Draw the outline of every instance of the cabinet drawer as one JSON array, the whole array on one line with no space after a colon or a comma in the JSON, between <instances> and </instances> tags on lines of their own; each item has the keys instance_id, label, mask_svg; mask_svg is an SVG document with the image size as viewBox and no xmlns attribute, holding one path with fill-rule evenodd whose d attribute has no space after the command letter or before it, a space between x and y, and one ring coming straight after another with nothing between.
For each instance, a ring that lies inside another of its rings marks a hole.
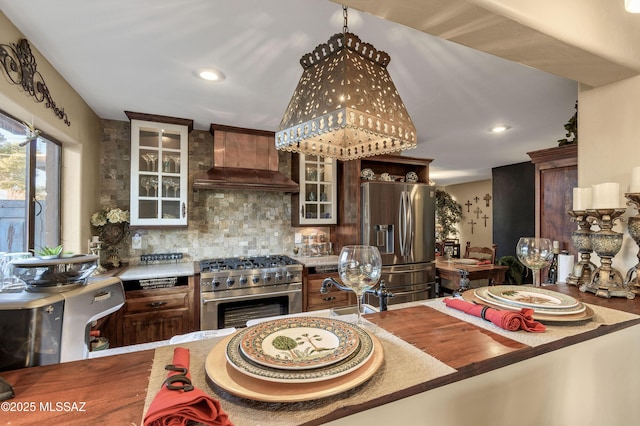
<instances>
[{"instance_id":1,"label":"cabinet drawer","mask_svg":"<svg viewBox=\"0 0 640 426\"><path fill-rule=\"evenodd\" d=\"M329 274L321 274L321 277L316 278L310 275L307 280L307 310L314 310L329 309L335 307L347 306L355 303L355 298L352 297L352 292L343 291L333 286L329 287L327 293L319 293L324 279L328 277L337 278L337 274L331 273Z\"/></svg>"},{"instance_id":2,"label":"cabinet drawer","mask_svg":"<svg viewBox=\"0 0 640 426\"><path fill-rule=\"evenodd\" d=\"M132 313L149 312L157 310L161 310L181 308L188 308L188 292L180 293L162 293L158 292L158 294L146 295L142 297L137 297L127 298L124 308L124 314Z\"/></svg>"},{"instance_id":3,"label":"cabinet drawer","mask_svg":"<svg viewBox=\"0 0 640 426\"><path fill-rule=\"evenodd\" d=\"M339 290L335 291L331 291L325 294L309 295L308 300L308 310L315 310L328 309L334 307L346 306L350 304L349 293Z\"/></svg>"}]
</instances>

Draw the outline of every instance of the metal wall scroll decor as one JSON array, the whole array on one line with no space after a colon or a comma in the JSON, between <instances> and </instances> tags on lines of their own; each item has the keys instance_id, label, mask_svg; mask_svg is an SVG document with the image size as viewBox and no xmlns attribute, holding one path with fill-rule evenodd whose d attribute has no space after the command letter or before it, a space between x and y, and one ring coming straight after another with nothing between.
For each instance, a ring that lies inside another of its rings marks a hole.
<instances>
[{"instance_id":1,"label":"metal wall scroll decor","mask_svg":"<svg viewBox=\"0 0 640 426\"><path fill-rule=\"evenodd\" d=\"M16 85L20 85L24 91L31 95L36 102L45 102L45 106L52 109L54 113L58 118L62 119L67 126L70 126L70 122L64 108L59 108L53 100L42 75L37 69L36 61L31 51L29 43L26 39L22 39L16 44L0 44L0 63L10 82Z\"/></svg>"}]
</instances>

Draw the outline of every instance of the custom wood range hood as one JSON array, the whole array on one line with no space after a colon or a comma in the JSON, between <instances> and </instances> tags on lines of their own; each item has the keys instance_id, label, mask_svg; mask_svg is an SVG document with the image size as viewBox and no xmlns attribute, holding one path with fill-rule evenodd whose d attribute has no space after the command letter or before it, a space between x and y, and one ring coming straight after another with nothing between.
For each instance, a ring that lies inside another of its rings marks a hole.
<instances>
[{"instance_id":1,"label":"custom wood range hood","mask_svg":"<svg viewBox=\"0 0 640 426\"><path fill-rule=\"evenodd\" d=\"M275 147L274 138L274 132L247 129L221 125L211 124L210 129L214 139L214 166L205 173L195 177L193 189L242 189L268 191L293 192L299 192L299 185L278 170L278 152Z\"/></svg>"}]
</instances>

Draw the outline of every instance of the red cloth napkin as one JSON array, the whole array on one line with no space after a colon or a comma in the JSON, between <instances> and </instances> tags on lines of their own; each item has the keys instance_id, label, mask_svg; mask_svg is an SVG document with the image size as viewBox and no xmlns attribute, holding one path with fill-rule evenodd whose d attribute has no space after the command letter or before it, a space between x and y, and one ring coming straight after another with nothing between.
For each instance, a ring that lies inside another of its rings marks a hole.
<instances>
[{"instance_id":1,"label":"red cloth napkin","mask_svg":"<svg viewBox=\"0 0 640 426\"><path fill-rule=\"evenodd\" d=\"M534 310L529 308L522 308L520 312L501 310L468 302L461 299L445 298L444 302L447 306L484 319L493 323L499 327L511 331L516 331L521 329L530 332L543 332L547 329L543 324L533 319Z\"/></svg>"},{"instance_id":2,"label":"red cloth napkin","mask_svg":"<svg viewBox=\"0 0 640 426\"><path fill-rule=\"evenodd\" d=\"M221 426L233 426L225 412L221 409L219 401L215 400L198 388L191 386L189 369L190 361L190 352L187 348L177 347L174 351L173 366L177 369L187 369L183 376L181 371L170 371L166 380L152 402L144 418L144 426L186 425L190 420L208 425ZM167 386L177 387L182 389L171 389Z\"/></svg>"}]
</instances>

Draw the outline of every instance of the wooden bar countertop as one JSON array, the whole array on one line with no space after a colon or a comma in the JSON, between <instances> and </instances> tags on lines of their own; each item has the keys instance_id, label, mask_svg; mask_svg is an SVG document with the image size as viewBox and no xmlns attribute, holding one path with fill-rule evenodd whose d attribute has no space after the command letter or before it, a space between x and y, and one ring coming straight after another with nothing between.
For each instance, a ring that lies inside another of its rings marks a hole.
<instances>
[{"instance_id":1,"label":"wooden bar countertop","mask_svg":"<svg viewBox=\"0 0 640 426\"><path fill-rule=\"evenodd\" d=\"M97 424L139 425L142 418L148 382L154 356L154 350L142 351L54 365L34 367L4 372L0 372L0 376L14 386L15 398L11 399L11 411L4 404L0 419L0 424L22 425L41 424L88 425ZM351 408L349 412L340 412L340 417L371 408L379 405L465 379L580 342L588 340L639 324L640 318L611 325L603 325L593 330L536 347L530 347L506 338L496 340L503 349L500 354L483 346L482 339L474 342L474 351L467 351L470 329L482 330L470 323L465 327L452 327L450 321L438 321L437 314L429 327L410 329L411 320L402 315L403 309L368 315L373 323L384 322L386 331L394 332L391 328L404 328L403 334L417 347L429 347L429 353L457 370L457 372L387 396L385 401L377 401ZM568 294L583 302L640 315L640 296L633 300L622 298L603 299L590 293L582 293L575 287L559 285L544 288ZM333 420L325 417L322 421Z\"/></svg>"}]
</instances>

